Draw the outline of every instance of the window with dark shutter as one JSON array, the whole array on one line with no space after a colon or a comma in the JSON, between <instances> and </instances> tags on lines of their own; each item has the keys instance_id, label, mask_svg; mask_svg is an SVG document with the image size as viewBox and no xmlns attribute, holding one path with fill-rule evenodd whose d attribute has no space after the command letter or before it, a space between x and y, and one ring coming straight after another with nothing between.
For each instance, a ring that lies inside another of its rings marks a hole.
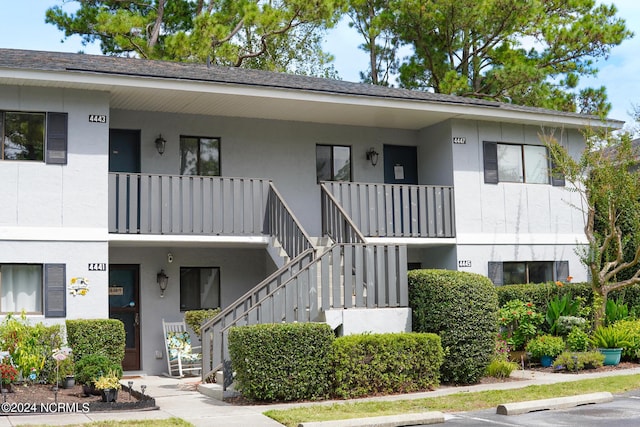
<instances>
[{"instance_id":1,"label":"window with dark shutter","mask_svg":"<svg viewBox=\"0 0 640 427\"><path fill-rule=\"evenodd\" d=\"M46 156L45 160L47 164L67 164L68 115L67 113L55 113L51 112L47 114L47 119Z\"/></svg>"},{"instance_id":2,"label":"window with dark shutter","mask_svg":"<svg viewBox=\"0 0 640 427\"><path fill-rule=\"evenodd\" d=\"M497 286L501 286L504 282L503 277L503 262L488 262L488 276L491 281Z\"/></svg>"},{"instance_id":3,"label":"window with dark shutter","mask_svg":"<svg viewBox=\"0 0 640 427\"><path fill-rule=\"evenodd\" d=\"M498 184L498 168L497 147L497 143L485 141L483 149L484 155L484 182L491 184Z\"/></svg>"},{"instance_id":4,"label":"window with dark shutter","mask_svg":"<svg viewBox=\"0 0 640 427\"><path fill-rule=\"evenodd\" d=\"M44 264L44 285L45 317L66 317L66 264Z\"/></svg>"}]
</instances>

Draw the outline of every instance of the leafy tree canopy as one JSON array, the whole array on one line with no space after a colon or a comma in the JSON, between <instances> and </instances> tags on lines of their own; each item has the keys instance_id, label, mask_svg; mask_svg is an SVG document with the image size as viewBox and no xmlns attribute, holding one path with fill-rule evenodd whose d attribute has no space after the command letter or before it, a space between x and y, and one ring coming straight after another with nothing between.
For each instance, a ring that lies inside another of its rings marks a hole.
<instances>
[{"instance_id":1,"label":"leafy tree canopy","mask_svg":"<svg viewBox=\"0 0 640 427\"><path fill-rule=\"evenodd\" d=\"M596 75L595 60L607 56L611 48L632 36L623 19L616 17L616 6L596 5L593 0L350 0L351 18L365 38L362 48L380 61L390 58L390 53L374 43L372 35L386 35L385 40L393 40L396 36L401 43L413 49L413 55L404 59L399 69L399 83L403 87L471 97L484 98L523 105L594 114L607 114L610 108L604 87L578 90L579 76ZM369 74L364 81L375 81L375 67L369 67Z\"/></svg>"},{"instance_id":2,"label":"leafy tree canopy","mask_svg":"<svg viewBox=\"0 0 640 427\"><path fill-rule=\"evenodd\" d=\"M212 64L331 76L335 74L328 64L332 58L321 50L320 44L323 31L333 25L342 11L341 0L219 0L74 0L66 3L79 3L75 13L68 13L62 5L49 8L46 13L46 22L56 25L66 36L81 35L84 44L100 41L103 54L139 56L143 58L182 61L211 62Z\"/></svg>"}]
</instances>

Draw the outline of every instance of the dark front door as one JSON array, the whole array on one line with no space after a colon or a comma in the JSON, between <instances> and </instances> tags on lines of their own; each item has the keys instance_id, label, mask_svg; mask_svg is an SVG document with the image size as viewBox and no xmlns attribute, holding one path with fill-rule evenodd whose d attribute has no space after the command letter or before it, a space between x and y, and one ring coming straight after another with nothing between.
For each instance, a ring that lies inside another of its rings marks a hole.
<instances>
[{"instance_id":1,"label":"dark front door","mask_svg":"<svg viewBox=\"0 0 640 427\"><path fill-rule=\"evenodd\" d=\"M417 157L417 147L411 146L383 145L384 171L385 183L390 184L418 184Z\"/></svg>"},{"instance_id":2,"label":"dark front door","mask_svg":"<svg viewBox=\"0 0 640 427\"><path fill-rule=\"evenodd\" d=\"M109 129L109 172L119 172L140 173L140 130Z\"/></svg>"},{"instance_id":3,"label":"dark front door","mask_svg":"<svg viewBox=\"0 0 640 427\"><path fill-rule=\"evenodd\" d=\"M139 265L110 265L109 270L109 318L121 320L124 324L126 337L125 356L123 362L123 370L128 371L140 370L140 332L139 309Z\"/></svg>"}]
</instances>

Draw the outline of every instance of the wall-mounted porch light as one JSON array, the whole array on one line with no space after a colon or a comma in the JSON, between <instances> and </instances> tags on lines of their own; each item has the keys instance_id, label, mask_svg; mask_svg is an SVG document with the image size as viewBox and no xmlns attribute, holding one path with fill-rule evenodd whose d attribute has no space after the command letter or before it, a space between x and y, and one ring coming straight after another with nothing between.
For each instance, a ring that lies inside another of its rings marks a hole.
<instances>
[{"instance_id":1,"label":"wall-mounted porch light","mask_svg":"<svg viewBox=\"0 0 640 427\"><path fill-rule=\"evenodd\" d=\"M167 288L168 284L168 276L165 274L163 268L157 275L157 281L158 285L160 288L161 292L160 297L164 297L164 293Z\"/></svg>"},{"instance_id":2,"label":"wall-mounted porch light","mask_svg":"<svg viewBox=\"0 0 640 427\"><path fill-rule=\"evenodd\" d=\"M373 147L371 147L366 153L366 159L371 161L372 166L376 166L378 161L379 153L375 151Z\"/></svg>"},{"instance_id":3,"label":"wall-mounted porch light","mask_svg":"<svg viewBox=\"0 0 640 427\"><path fill-rule=\"evenodd\" d=\"M166 140L163 138L161 134L157 137L155 141L155 145L158 152L161 156L164 153L166 144Z\"/></svg>"}]
</instances>

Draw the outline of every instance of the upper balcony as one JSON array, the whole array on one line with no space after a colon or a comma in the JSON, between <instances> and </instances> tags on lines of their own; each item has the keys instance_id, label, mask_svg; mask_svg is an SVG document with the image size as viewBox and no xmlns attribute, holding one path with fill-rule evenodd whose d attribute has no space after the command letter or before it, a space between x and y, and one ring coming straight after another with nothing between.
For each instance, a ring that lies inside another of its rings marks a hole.
<instances>
[{"instance_id":1,"label":"upper balcony","mask_svg":"<svg viewBox=\"0 0 640 427\"><path fill-rule=\"evenodd\" d=\"M109 232L120 234L247 236L278 234L275 230L282 230L279 239L292 240L288 243L296 248L292 253L298 253L303 246L299 230L294 233L287 231L301 227L269 180L264 179L122 173L109 173ZM455 238L454 203L453 187L442 186L381 184L340 182L322 182L322 210L323 234L334 235L338 216L333 214L332 207L340 210L341 217L349 217L351 225L365 238Z\"/></svg>"},{"instance_id":2,"label":"upper balcony","mask_svg":"<svg viewBox=\"0 0 640 427\"><path fill-rule=\"evenodd\" d=\"M364 238L455 238L454 187L440 186L360 183L344 182L323 182L323 233L342 233L341 229L347 232L344 224L338 224L340 216L332 213L332 206L338 206L342 215L349 218L352 226L358 230ZM335 239L342 240L337 236L331 236Z\"/></svg>"}]
</instances>

